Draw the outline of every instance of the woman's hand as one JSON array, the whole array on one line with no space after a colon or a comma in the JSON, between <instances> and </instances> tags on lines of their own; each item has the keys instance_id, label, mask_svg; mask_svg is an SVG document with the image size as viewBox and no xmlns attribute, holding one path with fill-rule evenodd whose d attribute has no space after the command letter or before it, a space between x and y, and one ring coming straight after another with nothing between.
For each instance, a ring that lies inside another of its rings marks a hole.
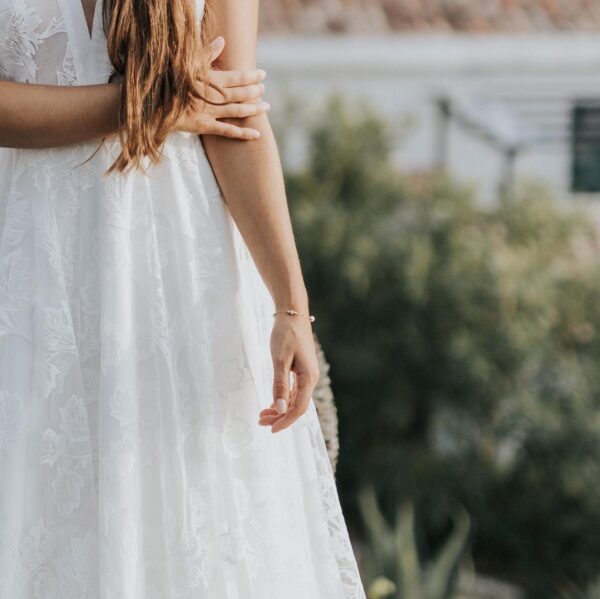
<instances>
[{"instance_id":1,"label":"woman's hand","mask_svg":"<svg viewBox=\"0 0 600 599\"><path fill-rule=\"evenodd\" d=\"M261 82L267 74L259 69L231 71L210 69L208 77L208 81L225 90L225 97L210 86L205 86L208 102L201 100L195 102L175 127L175 131L184 131L204 135L217 135L235 139L248 140L260 138L260 132L255 129L221 121L220 119L241 118L249 117L261 114L269 110L270 105L260 100L266 87ZM224 38L219 36L208 45L211 66L221 53L225 45Z\"/></svg>"},{"instance_id":2,"label":"woman's hand","mask_svg":"<svg viewBox=\"0 0 600 599\"><path fill-rule=\"evenodd\" d=\"M276 314L270 341L270 346L274 369L273 402L270 407L260 411L259 425L272 426L271 432L275 433L288 427L300 417L307 409L320 376L317 354L310 321L302 316L291 316L285 313ZM294 373L293 389L289 390L290 371Z\"/></svg>"}]
</instances>

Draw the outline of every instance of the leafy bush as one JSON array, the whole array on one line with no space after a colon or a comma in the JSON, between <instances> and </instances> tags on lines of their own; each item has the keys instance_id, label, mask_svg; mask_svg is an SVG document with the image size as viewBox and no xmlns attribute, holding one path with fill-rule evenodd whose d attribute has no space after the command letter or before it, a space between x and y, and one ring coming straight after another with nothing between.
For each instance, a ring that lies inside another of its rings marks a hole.
<instances>
[{"instance_id":1,"label":"leafy bush","mask_svg":"<svg viewBox=\"0 0 600 599\"><path fill-rule=\"evenodd\" d=\"M480 570L522 583L531 598L576 597L600 572L600 253L595 232L582 213L561 208L540 189L530 187L488 209L477 204L472 192L443 176L410 177L397 172L390 163L391 140L386 125L365 105L352 110L336 98L310 127L310 161L305 171L286 176L290 207L313 310L318 316L316 331L331 366L331 375L340 421L341 454L337 474L344 507L358 534L362 531L355 496L362 486L373 482L390 520L399 501L410 498L418 508L418 543L424 555L433 554L448 531L457 505L464 505L474 520L474 557Z\"/></svg>"}]
</instances>

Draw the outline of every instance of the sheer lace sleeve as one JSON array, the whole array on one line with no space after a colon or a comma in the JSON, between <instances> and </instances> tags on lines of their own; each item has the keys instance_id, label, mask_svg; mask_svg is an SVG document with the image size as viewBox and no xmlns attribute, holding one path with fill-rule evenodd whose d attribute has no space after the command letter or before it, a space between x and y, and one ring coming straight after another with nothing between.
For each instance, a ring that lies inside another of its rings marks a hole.
<instances>
[{"instance_id":1,"label":"sheer lace sleeve","mask_svg":"<svg viewBox=\"0 0 600 599\"><path fill-rule=\"evenodd\" d=\"M71 85L76 82L73 59L64 20L56 0L32 3L24 0L0 0L0 79L31 83Z\"/></svg>"}]
</instances>

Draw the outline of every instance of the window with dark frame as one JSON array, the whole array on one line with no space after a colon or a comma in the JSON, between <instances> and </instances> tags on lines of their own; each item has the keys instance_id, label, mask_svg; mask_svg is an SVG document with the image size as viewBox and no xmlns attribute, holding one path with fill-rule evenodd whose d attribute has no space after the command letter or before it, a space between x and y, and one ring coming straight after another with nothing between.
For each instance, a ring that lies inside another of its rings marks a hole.
<instances>
[{"instance_id":1,"label":"window with dark frame","mask_svg":"<svg viewBox=\"0 0 600 599\"><path fill-rule=\"evenodd\" d=\"M571 123L572 143L572 191L589 193L600 192L600 100L577 101L573 107Z\"/></svg>"}]
</instances>

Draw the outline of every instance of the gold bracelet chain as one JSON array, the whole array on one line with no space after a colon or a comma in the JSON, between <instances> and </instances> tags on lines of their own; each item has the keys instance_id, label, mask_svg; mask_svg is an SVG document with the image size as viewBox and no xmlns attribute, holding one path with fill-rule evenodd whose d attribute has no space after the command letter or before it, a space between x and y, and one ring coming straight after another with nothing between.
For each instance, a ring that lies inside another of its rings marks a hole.
<instances>
[{"instance_id":1,"label":"gold bracelet chain","mask_svg":"<svg viewBox=\"0 0 600 599\"><path fill-rule=\"evenodd\" d=\"M273 313L273 317L280 313L286 313L290 315L296 315L303 316L309 319L310 322L315 322L316 318L314 315L301 314L301 313L295 310L291 309L283 309Z\"/></svg>"}]
</instances>

